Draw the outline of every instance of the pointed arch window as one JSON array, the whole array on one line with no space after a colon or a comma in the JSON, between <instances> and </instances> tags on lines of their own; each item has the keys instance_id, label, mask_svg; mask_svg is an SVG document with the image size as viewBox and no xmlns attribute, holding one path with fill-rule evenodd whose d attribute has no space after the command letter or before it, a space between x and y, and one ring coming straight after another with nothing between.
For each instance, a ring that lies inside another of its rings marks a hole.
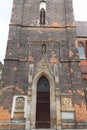
<instances>
[{"instance_id":1,"label":"pointed arch window","mask_svg":"<svg viewBox=\"0 0 87 130\"><path fill-rule=\"evenodd\" d=\"M40 11L40 24L44 25L45 23L45 11L46 10L42 9Z\"/></svg>"},{"instance_id":2,"label":"pointed arch window","mask_svg":"<svg viewBox=\"0 0 87 130\"><path fill-rule=\"evenodd\" d=\"M81 43L80 42L78 47L79 55L79 59L85 59L86 57L84 47L85 46Z\"/></svg>"},{"instance_id":3,"label":"pointed arch window","mask_svg":"<svg viewBox=\"0 0 87 130\"><path fill-rule=\"evenodd\" d=\"M40 3L40 23L41 25L45 25L46 23L46 17L45 19L46 15L46 3L47 2L43 1Z\"/></svg>"}]
</instances>

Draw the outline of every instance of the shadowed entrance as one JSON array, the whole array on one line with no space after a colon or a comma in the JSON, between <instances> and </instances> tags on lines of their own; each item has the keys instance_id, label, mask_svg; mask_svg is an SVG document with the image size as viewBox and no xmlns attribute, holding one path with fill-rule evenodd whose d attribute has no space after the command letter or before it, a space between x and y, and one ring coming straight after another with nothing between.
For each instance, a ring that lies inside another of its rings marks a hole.
<instances>
[{"instance_id":1,"label":"shadowed entrance","mask_svg":"<svg viewBox=\"0 0 87 130\"><path fill-rule=\"evenodd\" d=\"M37 84L37 98L36 113L36 128L50 128L50 87L48 79L44 76L42 76L39 80Z\"/></svg>"}]
</instances>

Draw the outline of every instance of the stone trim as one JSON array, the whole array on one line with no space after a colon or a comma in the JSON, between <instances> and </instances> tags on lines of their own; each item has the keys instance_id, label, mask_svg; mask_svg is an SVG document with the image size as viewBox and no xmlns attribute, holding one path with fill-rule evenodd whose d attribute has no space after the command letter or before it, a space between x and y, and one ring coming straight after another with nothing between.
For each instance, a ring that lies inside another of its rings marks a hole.
<instances>
[{"instance_id":1,"label":"stone trim","mask_svg":"<svg viewBox=\"0 0 87 130\"><path fill-rule=\"evenodd\" d=\"M19 96L14 96L13 99L12 110L11 114L11 118L14 118L14 114L16 111L16 107L15 109L16 105L16 99L20 97L23 97L25 99L24 102L24 118L27 118L27 114L28 110L26 109L28 108L27 105L28 107L27 100L27 96L21 95L17 95Z\"/></svg>"}]
</instances>

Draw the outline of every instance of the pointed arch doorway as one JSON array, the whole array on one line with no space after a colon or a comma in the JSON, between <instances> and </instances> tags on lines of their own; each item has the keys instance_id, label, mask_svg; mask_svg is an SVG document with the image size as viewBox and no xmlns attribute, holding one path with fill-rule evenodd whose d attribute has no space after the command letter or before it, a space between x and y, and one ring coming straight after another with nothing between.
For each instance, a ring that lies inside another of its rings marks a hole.
<instances>
[{"instance_id":1,"label":"pointed arch doorway","mask_svg":"<svg viewBox=\"0 0 87 130\"><path fill-rule=\"evenodd\" d=\"M37 87L37 92L36 107L36 128L50 128L50 85L48 79L44 76L43 76L38 80Z\"/></svg>"}]
</instances>

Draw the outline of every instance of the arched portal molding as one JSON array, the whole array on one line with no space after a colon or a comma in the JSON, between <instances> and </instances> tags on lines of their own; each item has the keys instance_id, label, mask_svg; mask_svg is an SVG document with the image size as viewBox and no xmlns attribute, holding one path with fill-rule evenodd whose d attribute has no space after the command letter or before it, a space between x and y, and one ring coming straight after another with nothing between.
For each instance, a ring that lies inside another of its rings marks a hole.
<instances>
[{"instance_id":1,"label":"arched portal molding","mask_svg":"<svg viewBox=\"0 0 87 130\"><path fill-rule=\"evenodd\" d=\"M50 118L51 122L50 121L52 129L54 126L55 128L56 120L56 111L55 96L55 82L51 68L48 63L46 59L44 58L42 58L40 62L38 64L36 68L32 84L32 96L31 111L31 124L32 124L31 128L35 128L36 114L36 106L37 92L37 84L39 79L43 76L44 76L48 79L50 86L50 114L51 120Z\"/></svg>"}]
</instances>

